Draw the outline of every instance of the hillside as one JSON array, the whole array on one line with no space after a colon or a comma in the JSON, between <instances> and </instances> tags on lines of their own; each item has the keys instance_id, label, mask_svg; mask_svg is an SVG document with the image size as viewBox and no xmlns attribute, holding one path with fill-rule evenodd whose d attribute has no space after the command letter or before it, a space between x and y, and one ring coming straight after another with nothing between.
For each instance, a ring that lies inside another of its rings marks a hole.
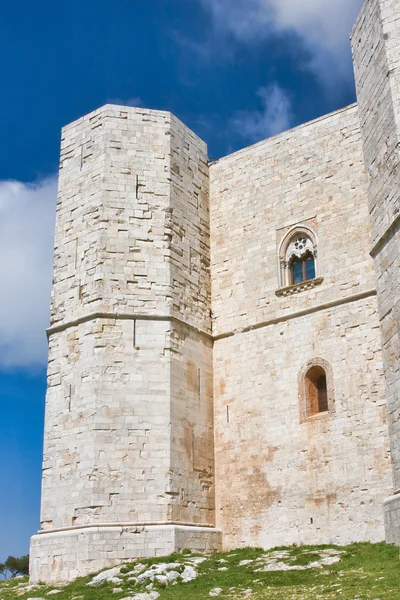
<instances>
[{"instance_id":1,"label":"hillside","mask_svg":"<svg viewBox=\"0 0 400 600\"><path fill-rule=\"evenodd\" d=\"M399 549L383 544L356 544L346 547L295 547L275 549L267 552L260 549L244 549L231 552L205 556L183 553L156 559L145 559L104 571L97 575L80 579L68 585L53 588L42 585L32 587L25 577L0 583L0 600L36 600L53 598L57 600L157 600L198 600L213 597L224 599L250 598L254 600L328 600L332 599L349 600L400 600L400 572Z\"/></svg>"}]
</instances>

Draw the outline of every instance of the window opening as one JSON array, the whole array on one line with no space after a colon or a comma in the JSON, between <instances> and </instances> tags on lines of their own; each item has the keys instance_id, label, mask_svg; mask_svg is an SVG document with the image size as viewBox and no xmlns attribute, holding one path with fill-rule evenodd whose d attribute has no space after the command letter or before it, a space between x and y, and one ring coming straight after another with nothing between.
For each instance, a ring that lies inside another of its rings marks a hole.
<instances>
[{"instance_id":1,"label":"window opening","mask_svg":"<svg viewBox=\"0 0 400 600\"><path fill-rule=\"evenodd\" d=\"M310 416L329 411L327 383L327 378L325 370L320 366L314 366L309 369L306 375L306 385L307 409L308 416Z\"/></svg>"},{"instance_id":2,"label":"window opening","mask_svg":"<svg viewBox=\"0 0 400 600\"><path fill-rule=\"evenodd\" d=\"M280 267L279 282L281 288L299 285L303 283L318 279L319 275L317 245L315 234L309 229L304 227L299 227L289 233L280 246L279 255Z\"/></svg>"},{"instance_id":3,"label":"window opening","mask_svg":"<svg viewBox=\"0 0 400 600\"><path fill-rule=\"evenodd\" d=\"M293 285L301 283L305 281L311 280L315 278L316 274L315 265L315 259L309 250L306 254L301 257L293 256L290 261L291 283Z\"/></svg>"}]
</instances>

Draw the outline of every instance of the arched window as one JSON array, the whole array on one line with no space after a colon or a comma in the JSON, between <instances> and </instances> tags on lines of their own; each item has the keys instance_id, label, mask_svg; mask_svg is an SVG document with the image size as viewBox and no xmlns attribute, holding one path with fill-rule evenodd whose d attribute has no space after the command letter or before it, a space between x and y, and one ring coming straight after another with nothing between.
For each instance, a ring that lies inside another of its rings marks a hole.
<instances>
[{"instance_id":1,"label":"arched window","mask_svg":"<svg viewBox=\"0 0 400 600\"><path fill-rule=\"evenodd\" d=\"M314 359L307 364L301 371L299 377L300 422L304 422L309 418L319 415L323 416L334 411L334 399L333 376L332 370L328 362L323 359Z\"/></svg>"},{"instance_id":2,"label":"arched window","mask_svg":"<svg viewBox=\"0 0 400 600\"><path fill-rule=\"evenodd\" d=\"M309 227L297 227L289 232L282 242L280 247L279 258L280 269L279 282L281 288L303 284L307 282L316 281L318 276L317 251L316 237Z\"/></svg>"},{"instance_id":3,"label":"arched window","mask_svg":"<svg viewBox=\"0 0 400 600\"><path fill-rule=\"evenodd\" d=\"M308 414L309 416L328 411L327 375L323 367L316 365L309 369L306 374L306 389Z\"/></svg>"}]
</instances>

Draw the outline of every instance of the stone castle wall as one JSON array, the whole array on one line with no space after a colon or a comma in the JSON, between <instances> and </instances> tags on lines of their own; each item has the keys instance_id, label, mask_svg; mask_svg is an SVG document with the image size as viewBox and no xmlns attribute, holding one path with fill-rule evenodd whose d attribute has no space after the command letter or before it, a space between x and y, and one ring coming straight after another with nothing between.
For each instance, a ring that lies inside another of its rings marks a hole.
<instances>
[{"instance_id":1,"label":"stone castle wall","mask_svg":"<svg viewBox=\"0 0 400 600\"><path fill-rule=\"evenodd\" d=\"M128 535L132 526L149 528L146 545L156 554L173 552L176 547L163 544L176 538L171 532L159 538L156 527L167 525L197 526L203 547L218 547L218 534L210 532L215 522L211 324L210 309L208 169L205 144L168 113L107 106L69 126L63 131L55 253L52 319L49 335L49 360L42 498L41 531L32 544L33 578L58 580L69 577L72 549L64 544L76 538L64 534L76 530L84 545L93 528L121 538L110 526L123 526L125 555L137 556L138 537ZM79 575L112 564L118 554L111 541L101 554L81 562ZM198 539L188 530L189 539Z\"/></svg>"},{"instance_id":2,"label":"stone castle wall","mask_svg":"<svg viewBox=\"0 0 400 600\"><path fill-rule=\"evenodd\" d=\"M293 543L345 543L356 540L383 540L382 504L391 487L383 373L373 263L369 255L370 231L357 106L353 106L224 158L211 167L212 304L214 319L214 374L217 505L218 526L224 531L224 545L229 549L243 544L268 547ZM280 294L278 251L282 239L295 225L307 225L316 232L318 271L323 281L313 289L295 294L289 288ZM331 413L314 416L300 423L299 373L313 359L324 359L332 370L334 406Z\"/></svg>"},{"instance_id":3,"label":"stone castle wall","mask_svg":"<svg viewBox=\"0 0 400 600\"><path fill-rule=\"evenodd\" d=\"M400 543L400 495L392 492L400 488L400 312L399 263L400 0L367 0L353 31L353 48L359 103L209 164L206 145L170 113L107 105L63 129L54 260L40 533L31 539L31 581L64 581L135 557L163 555L186 547L206 552L224 548L251 545L269 547L294 543L346 543L359 540L379 541L384 538L383 503L385 507L387 541ZM290 265L282 250L295 228L311 235L317 276L296 286L288 280ZM328 411L309 414L305 374L311 365L323 365L328 379Z\"/></svg>"},{"instance_id":4,"label":"stone castle wall","mask_svg":"<svg viewBox=\"0 0 400 600\"><path fill-rule=\"evenodd\" d=\"M375 263L387 396L388 418L394 479L394 494L385 504L387 540L400 544L400 150L400 0L367 0L353 30L352 41L365 163L368 177L368 194L373 238L372 253Z\"/></svg>"}]
</instances>

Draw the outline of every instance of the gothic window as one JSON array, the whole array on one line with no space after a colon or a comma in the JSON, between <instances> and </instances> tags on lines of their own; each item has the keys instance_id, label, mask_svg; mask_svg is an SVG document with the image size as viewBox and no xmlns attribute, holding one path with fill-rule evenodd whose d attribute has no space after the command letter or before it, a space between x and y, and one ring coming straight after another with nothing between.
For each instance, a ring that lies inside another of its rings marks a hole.
<instances>
[{"instance_id":1,"label":"gothic window","mask_svg":"<svg viewBox=\"0 0 400 600\"><path fill-rule=\"evenodd\" d=\"M299 378L300 419L302 423L311 417L326 415L333 411L334 406L333 399L333 379L331 367L324 359L314 359L304 367L301 372Z\"/></svg>"},{"instance_id":2,"label":"gothic window","mask_svg":"<svg viewBox=\"0 0 400 600\"><path fill-rule=\"evenodd\" d=\"M317 246L315 234L307 227L304 226L296 228L289 232L280 245L279 260L280 269L279 276L279 282L280 288L286 288L292 286L299 286L301 290L307 282L321 283L322 279L318 279Z\"/></svg>"}]
</instances>

